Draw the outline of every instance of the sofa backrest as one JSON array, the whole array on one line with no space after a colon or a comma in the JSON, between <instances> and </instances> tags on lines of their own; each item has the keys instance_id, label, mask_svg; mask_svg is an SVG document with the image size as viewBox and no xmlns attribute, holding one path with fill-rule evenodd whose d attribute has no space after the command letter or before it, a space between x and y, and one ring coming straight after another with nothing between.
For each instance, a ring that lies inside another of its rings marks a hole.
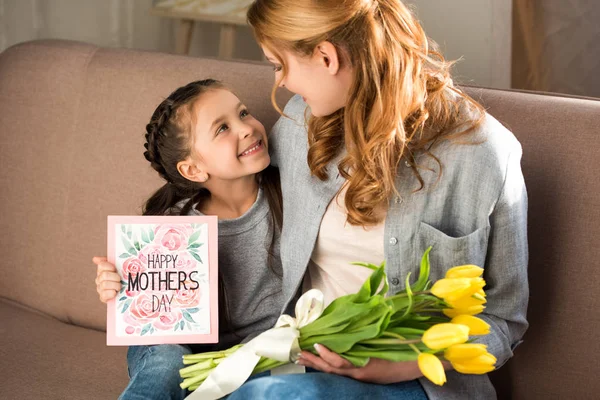
<instances>
[{"instance_id":1,"label":"sofa backrest","mask_svg":"<svg viewBox=\"0 0 600 400\"><path fill-rule=\"evenodd\" d=\"M189 82L210 77L222 80L232 87L268 130L279 115L269 103L273 79L272 69L261 63L239 63L170 55L161 53L102 48L75 42L50 40L25 43L8 49L0 55L0 157L3 167L0 172L1 204L4 214L0 223L1 269L0 296L77 325L106 329L106 307L98 300L94 283L96 266L91 262L92 255L106 255L106 215L140 214L143 202L163 183L144 157L145 127L157 105L175 89ZM280 100L283 107L288 97Z\"/></svg>"},{"instance_id":2,"label":"sofa backrest","mask_svg":"<svg viewBox=\"0 0 600 400\"><path fill-rule=\"evenodd\" d=\"M94 286L95 268L90 257L106 253L106 215L139 214L144 200L162 184L143 156L144 128L155 107L175 88L193 80L213 77L228 82L269 130L278 116L269 103L274 73L265 65L201 59L139 51L100 48L80 43L60 41L37 41L14 46L0 55L0 177L2 218L0 222L0 297L74 324L104 330L106 309L98 300ZM512 130L524 146L523 167L529 195L530 286L529 331L511 362L492 375L501 398L527 399L546 398L590 398L590 393L600 393L600 382L594 377L600 345L595 336L600 329L599 296L595 283L600 281L600 269L596 269L600 232L600 180L597 175L600 152L600 101L505 91L469 88L468 92L487 107L488 111ZM290 95L283 93L278 103L282 106Z\"/></svg>"},{"instance_id":3,"label":"sofa backrest","mask_svg":"<svg viewBox=\"0 0 600 400\"><path fill-rule=\"evenodd\" d=\"M600 176L600 99L588 99L521 92L470 88L470 94L485 105L489 113L493 115L514 133L523 146L522 166L529 197L528 220L530 299L528 313L530 327L510 363L492 374L503 397L518 399L596 399L600 390L600 381L594 375L600 356L600 341L596 340L600 326L600 260Z\"/></svg>"}]
</instances>

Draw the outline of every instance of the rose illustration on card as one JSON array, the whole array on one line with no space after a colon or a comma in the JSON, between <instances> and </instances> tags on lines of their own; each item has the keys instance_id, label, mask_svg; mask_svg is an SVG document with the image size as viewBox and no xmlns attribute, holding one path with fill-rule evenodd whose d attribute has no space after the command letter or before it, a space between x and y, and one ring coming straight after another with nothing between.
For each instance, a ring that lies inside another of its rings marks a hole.
<instances>
[{"instance_id":1,"label":"rose illustration on card","mask_svg":"<svg viewBox=\"0 0 600 400\"><path fill-rule=\"evenodd\" d=\"M107 324L107 345L129 345L175 343L214 343L218 342L217 261L217 218L209 216L108 216L108 260L114 263L121 278L121 289L114 300L108 303Z\"/></svg>"}]
</instances>

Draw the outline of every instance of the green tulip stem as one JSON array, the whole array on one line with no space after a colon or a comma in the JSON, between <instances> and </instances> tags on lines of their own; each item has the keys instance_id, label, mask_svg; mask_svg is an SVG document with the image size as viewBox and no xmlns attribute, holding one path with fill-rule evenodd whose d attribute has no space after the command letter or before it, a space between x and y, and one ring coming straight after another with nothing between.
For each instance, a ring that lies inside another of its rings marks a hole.
<instances>
[{"instance_id":1,"label":"green tulip stem","mask_svg":"<svg viewBox=\"0 0 600 400\"><path fill-rule=\"evenodd\" d=\"M211 370L216 364L210 359L195 364L180 370L180 377L185 378L191 377L204 370Z\"/></svg>"},{"instance_id":2,"label":"green tulip stem","mask_svg":"<svg viewBox=\"0 0 600 400\"><path fill-rule=\"evenodd\" d=\"M193 377L187 378L180 384L181 389L186 389L190 387L192 385L198 383L200 383L206 379L211 372L213 370L206 370Z\"/></svg>"},{"instance_id":3,"label":"green tulip stem","mask_svg":"<svg viewBox=\"0 0 600 400\"><path fill-rule=\"evenodd\" d=\"M418 354L422 353L421 352L414 344L409 344L410 347ZM420 343L420 340L419 341Z\"/></svg>"}]
</instances>

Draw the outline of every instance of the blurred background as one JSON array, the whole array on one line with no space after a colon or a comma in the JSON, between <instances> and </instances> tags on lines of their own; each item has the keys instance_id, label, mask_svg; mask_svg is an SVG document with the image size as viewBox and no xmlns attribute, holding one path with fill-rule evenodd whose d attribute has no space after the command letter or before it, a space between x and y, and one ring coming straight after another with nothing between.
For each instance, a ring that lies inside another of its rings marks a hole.
<instances>
[{"instance_id":1,"label":"blurred background","mask_svg":"<svg viewBox=\"0 0 600 400\"><path fill-rule=\"evenodd\" d=\"M416 12L428 35L440 45L447 59L460 60L454 68L455 80L460 83L487 87L537 90L595 97L600 97L600 0L405 0ZM36 39L52 38L82 41L102 46L130 48L184 54L191 56L229 58L262 61L262 55L245 23L244 12L251 0L0 0L0 51L20 42Z\"/></svg>"}]
</instances>

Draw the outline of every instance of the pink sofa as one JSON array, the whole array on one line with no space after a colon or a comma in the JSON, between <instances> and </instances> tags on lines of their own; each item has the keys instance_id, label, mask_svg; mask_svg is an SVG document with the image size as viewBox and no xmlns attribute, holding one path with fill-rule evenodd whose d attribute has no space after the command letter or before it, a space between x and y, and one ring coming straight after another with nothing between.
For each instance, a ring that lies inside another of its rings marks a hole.
<instances>
[{"instance_id":1,"label":"pink sofa","mask_svg":"<svg viewBox=\"0 0 600 400\"><path fill-rule=\"evenodd\" d=\"M98 301L94 286L95 268L90 257L105 252L107 214L139 214L142 202L161 183L142 155L144 128L155 106L176 87L196 79L212 77L228 82L269 129L277 117L268 100L273 79L271 68L266 65L193 58L157 53L103 48L67 41L35 41L15 46L0 54L0 173L1 200L0 245L2 257L0 268L0 399L40 398L49 399L115 399L128 382L124 347L105 347L105 306ZM517 135L524 148L523 168L530 196L530 271L531 293L529 316L531 327L512 361L492 375L501 399L593 399L600 393L600 380L595 378L600 351L600 341L595 339L600 328L600 271L597 258L600 239L600 101L521 92L468 88L469 92ZM281 94L280 104L284 104L290 94Z\"/></svg>"}]
</instances>

